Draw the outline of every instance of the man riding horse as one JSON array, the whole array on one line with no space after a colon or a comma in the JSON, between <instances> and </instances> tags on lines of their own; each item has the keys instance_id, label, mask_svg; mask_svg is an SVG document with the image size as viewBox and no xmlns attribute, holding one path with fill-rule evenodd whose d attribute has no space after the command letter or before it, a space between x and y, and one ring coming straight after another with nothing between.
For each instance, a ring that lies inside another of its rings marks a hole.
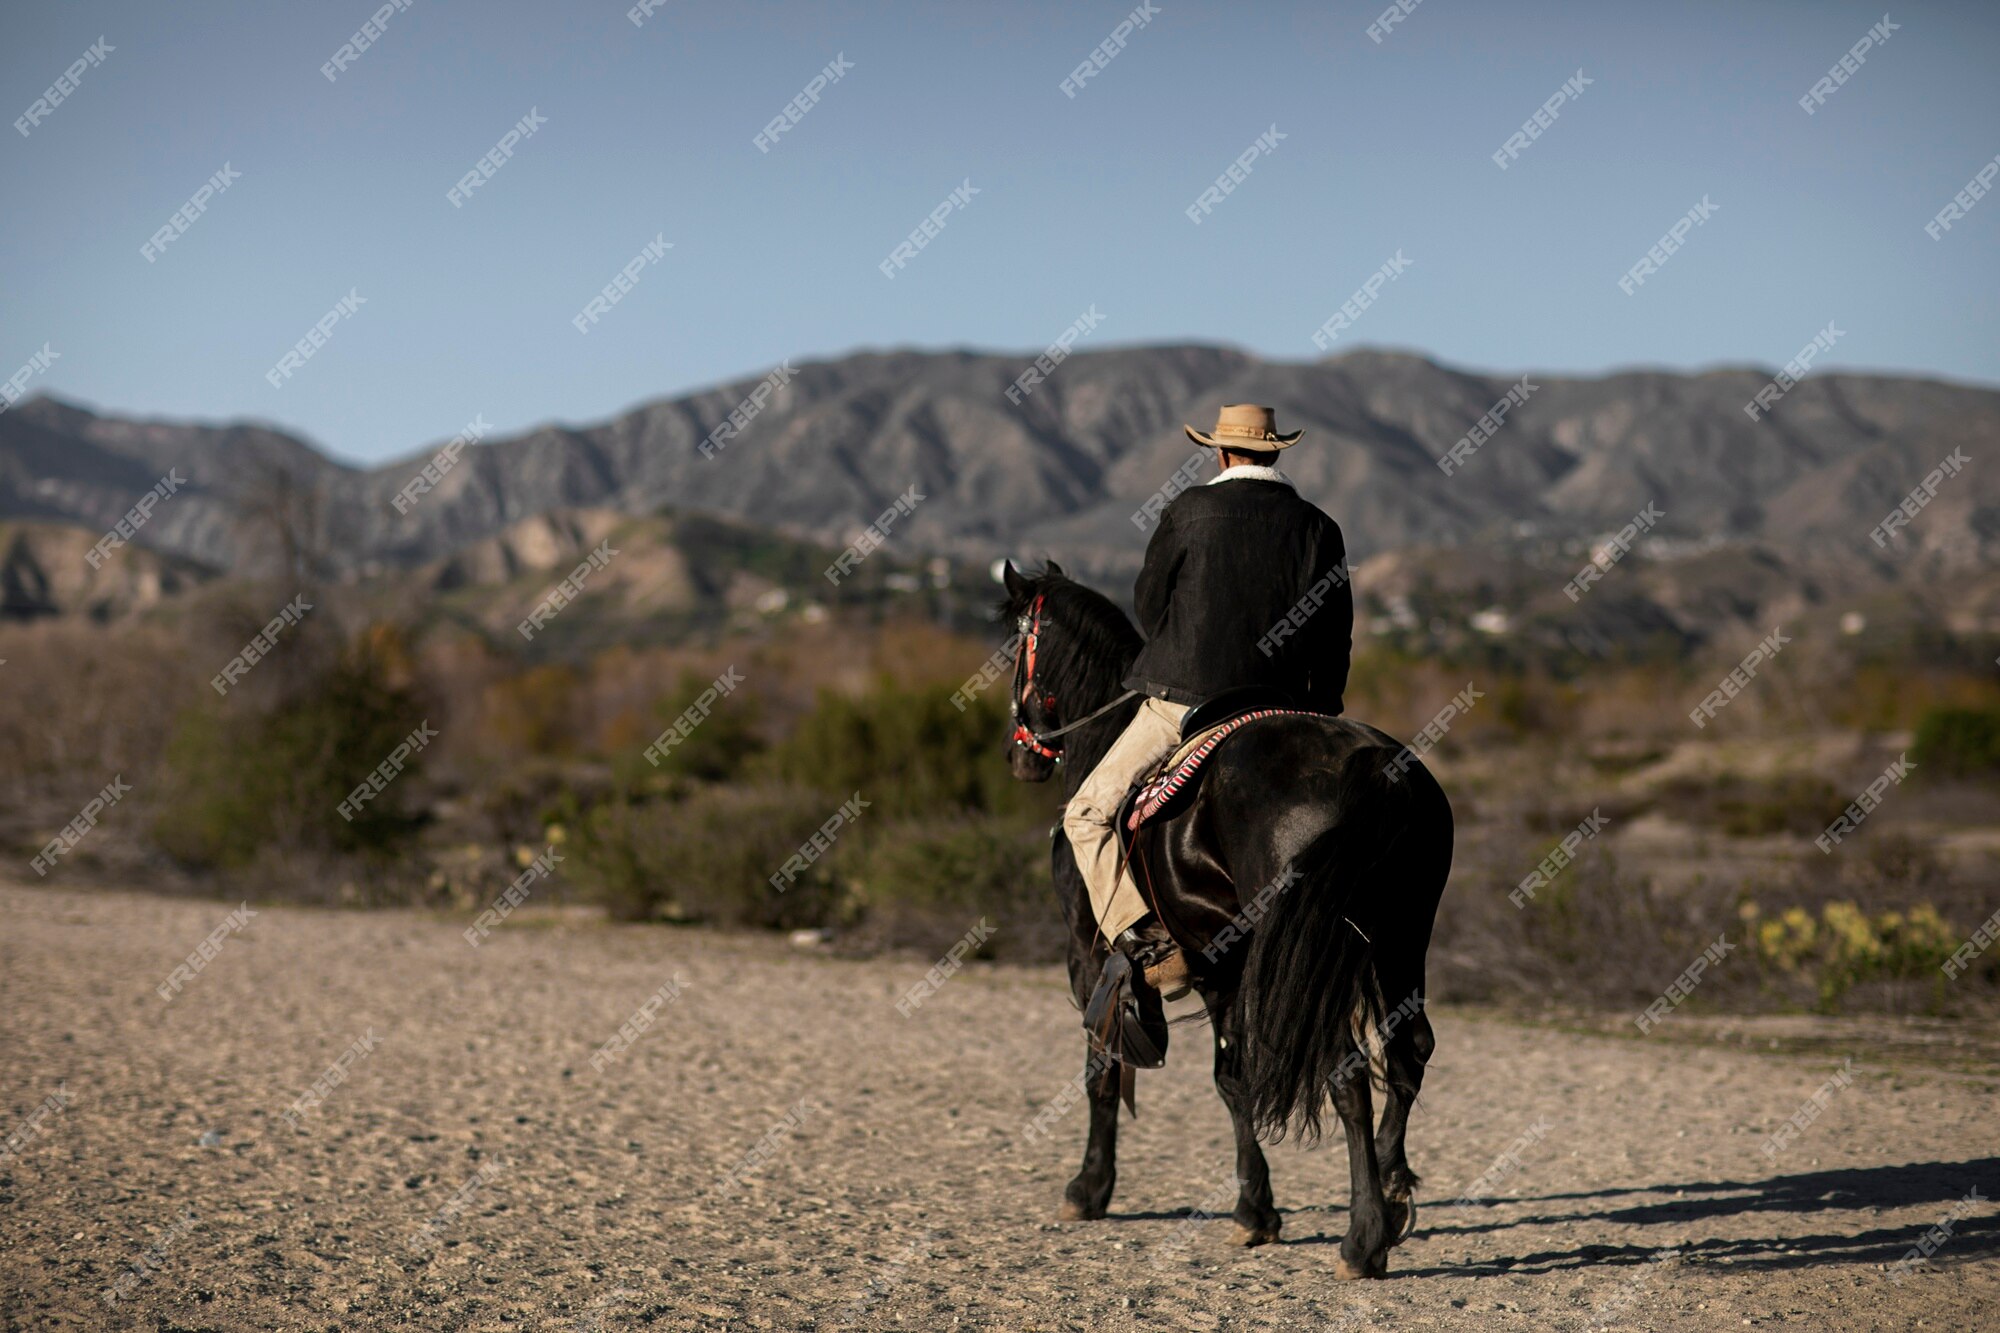
<instances>
[{"instance_id":1,"label":"man riding horse","mask_svg":"<svg viewBox=\"0 0 2000 1333\"><path fill-rule=\"evenodd\" d=\"M1331 716L1341 714L1349 667L1353 613L1341 531L1333 519L1301 496L1275 465L1279 451L1297 442L1303 432L1279 433L1269 406L1223 405L1212 434L1184 427L1190 439L1217 451L1218 474L1205 485L1182 492L1162 512L1135 587L1135 606L1145 643L1123 684L1146 697L1133 719L1069 799L1062 819L1099 928L1113 952L1088 1009L1092 1014L1117 1011L1126 1033L1125 1059L1144 1066L1163 1064L1167 1036L1161 995L1184 992L1191 978L1182 950L1147 904L1121 851L1114 823L1129 788L1175 751L1189 708L1229 691L1261 686L1271 703ZM1331 592L1317 599L1308 594L1331 585Z\"/></svg>"},{"instance_id":2,"label":"man riding horse","mask_svg":"<svg viewBox=\"0 0 2000 1333\"><path fill-rule=\"evenodd\" d=\"M1282 1225L1261 1140L1293 1132L1316 1139L1332 1109L1346 1138L1350 1176L1348 1223L1333 1271L1342 1280L1384 1276L1390 1250L1415 1231L1417 1175L1408 1161L1407 1128L1436 1039L1425 1007L1427 950L1451 867L1455 826L1446 794L1411 748L1378 728L1338 715L1348 674L1352 610L1340 530L1272 468L1276 453L1299 437L1277 431L1269 408L1225 407L1214 434L1187 433L1220 453L1218 479L1174 498L1151 545L1136 596L1145 636L1114 603L1049 562L1035 574L1004 565L1001 619L1017 628L1005 755L1016 780L1062 783L1067 815L1050 846L1052 881L1067 927L1070 992L1085 1014L1088 1127L1081 1168L1063 1189L1061 1220L1105 1219L1115 1187L1120 1099L1130 1105L1134 1070L1163 1063L1167 1036L1160 985L1199 992L1215 1042L1214 1083L1231 1115L1236 1151L1235 1241L1253 1246L1278 1240ZM1126 851L1113 824L1131 782L1175 746L1188 747L1133 799Z\"/></svg>"}]
</instances>

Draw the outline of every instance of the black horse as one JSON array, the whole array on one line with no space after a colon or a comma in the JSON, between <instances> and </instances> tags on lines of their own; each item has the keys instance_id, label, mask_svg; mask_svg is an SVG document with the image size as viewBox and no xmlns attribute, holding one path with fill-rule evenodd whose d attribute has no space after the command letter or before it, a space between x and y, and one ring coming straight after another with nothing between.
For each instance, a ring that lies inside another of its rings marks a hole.
<instances>
[{"instance_id":1,"label":"black horse","mask_svg":"<svg viewBox=\"0 0 2000 1333\"><path fill-rule=\"evenodd\" d=\"M1443 791L1407 748L1372 727L1342 718L1288 715L1247 722L1207 760L1200 788L1181 812L1141 829L1133 849L1134 870L1155 911L1183 947L1215 1031L1215 1083L1233 1118L1237 1156L1236 1242L1249 1246L1277 1240L1281 1225L1259 1136L1282 1137L1289 1127L1314 1140L1330 1099L1345 1129L1352 1182L1349 1223L1335 1271L1344 1278L1384 1276L1388 1250L1414 1230L1416 1176L1407 1163L1404 1131L1435 1041L1423 1007L1426 952L1451 860L1454 821ZM1118 700L1142 639L1118 607L1050 564L1035 578L1006 566L1004 615L1019 629L1012 689L1017 725L1007 747L1013 777L1039 783L1061 772L1066 796L1074 791L1135 714L1138 699ZM1085 1066L1091 1118L1083 1166L1064 1191L1063 1220L1102 1219L1114 1190L1118 1099L1131 1073L1094 1051ZM1079 1008L1090 995L1107 957L1074 857L1057 831L1053 875L1070 930L1068 971ZM1372 1080L1380 1079L1388 1103L1377 1131L1370 1098ZM1021 647L1032 628L1034 652Z\"/></svg>"}]
</instances>

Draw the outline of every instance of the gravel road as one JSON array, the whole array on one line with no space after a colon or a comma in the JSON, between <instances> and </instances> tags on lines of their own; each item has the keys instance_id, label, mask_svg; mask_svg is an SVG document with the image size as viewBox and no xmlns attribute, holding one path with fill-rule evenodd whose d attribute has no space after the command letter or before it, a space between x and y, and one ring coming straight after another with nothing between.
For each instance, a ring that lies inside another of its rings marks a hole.
<instances>
[{"instance_id":1,"label":"gravel road","mask_svg":"<svg viewBox=\"0 0 2000 1333\"><path fill-rule=\"evenodd\" d=\"M1054 1222L1084 1131L1080 1109L1035 1143L1022 1130L1082 1066L1078 1024L1056 969L968 967L905 1017L895 1007L929 960L830 958L775 939L604 925L579 915L519 916L475 950L459 921L421 913L261 909L230 924L234 903L0 886L0 1152L0 1328L177 1330L1068 1329L1880 1329L2000 1327L2000 1155L1994 1077L1903 1064L1854 1033L1849 1087L1839 1058L1770 1055L1673 1036L1606 1038L1437 1008L1438 1049L1411 1132L1413 1166L1424 1175L1417 1235L1392 1254L1389 1281L1343 1285L1331 1277L1348 1185L1344 1150L1280 1145L1272 1155L1284 1243L1245 1251L1228 1245L1231 1192L1228 1120L1208 1081L1209 1034L1181 1027L1170 1069L1141 1078L1111 1219ZM1823 1111L1773 1159L1761 1150L1767 1135L1825 1087ZM1935 1262L1897 1283L1889 1267L1954 1212ZM157 989L218 930L213 956L167 1001Z\"/></svg>"}]
</instances>

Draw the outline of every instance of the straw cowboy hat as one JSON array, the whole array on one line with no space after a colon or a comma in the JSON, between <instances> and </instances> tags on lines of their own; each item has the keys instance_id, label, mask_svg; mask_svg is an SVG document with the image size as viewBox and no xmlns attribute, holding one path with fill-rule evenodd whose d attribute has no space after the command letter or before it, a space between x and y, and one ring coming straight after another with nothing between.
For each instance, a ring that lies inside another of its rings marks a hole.
<instances>
[{"instance_id":1,"label":"straw cowboy hat","mask_svg":"<svg viewBox=\"0 0 2000 1333\"><path fill-rule=\"evenodd\" d=\"M1230 404L1220 407L1217 423L1211 435L1183 425L1190 440L1207 447L1241 447L1250 453L1284 449L1302 437L1302 430L1281 434L1275 430L1275 413L1271 407L1251 404Z\"/></svg>"}]
</instances>

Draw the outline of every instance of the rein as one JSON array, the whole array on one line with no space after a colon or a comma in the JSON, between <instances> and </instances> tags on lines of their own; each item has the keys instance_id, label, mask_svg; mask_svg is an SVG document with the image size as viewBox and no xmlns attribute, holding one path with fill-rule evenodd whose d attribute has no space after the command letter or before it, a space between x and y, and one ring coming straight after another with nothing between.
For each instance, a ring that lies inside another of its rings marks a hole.
<instances>
[{"instance_id":1,"label":"rein","mask_svg":"<svg viewBox=\"0 0 2000 1333\"><path fill-rule=\"evenodd\" d=\"M1015 655L1015 686L1010 699L1010 717L1015 725L1010 741L1058 764L1062 757L1061 746L1049 746L1049 742L1096 720L1140 694L1138 689L1130 689L1080 719L1046 732L1035 732L1021 719L1020 706L1032 693L1044 596L1037 594L1029 614L1019 618L1016 625L1022 638ZM1052 693L1044 696L1043 705L1052 717L1055 713L1056 699Z\"/></svg>"}]
</instances>

